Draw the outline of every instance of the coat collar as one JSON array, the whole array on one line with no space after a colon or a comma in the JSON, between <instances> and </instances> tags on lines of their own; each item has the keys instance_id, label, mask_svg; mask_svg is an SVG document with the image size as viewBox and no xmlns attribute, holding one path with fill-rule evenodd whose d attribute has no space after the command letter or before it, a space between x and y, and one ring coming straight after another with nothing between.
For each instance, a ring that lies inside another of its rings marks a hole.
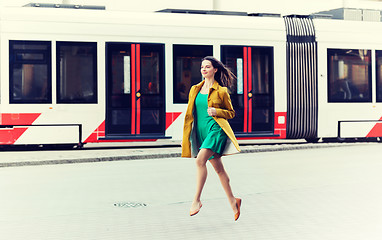
<instances>
[{"instance_id":1,"label":"coat collar","mask_svg":"<svg viewBox=\"0 0 382 240\"><path fill-rule=\"evenodd\" d=\"M220 85L219 84L215 79L214 83L211 88L215 89L216 90Z\"/></svg>"},{"instance_id":2,"label":"coat collar","mask_svg":"<svg viewBox=\"0 0 382 240\"><path fill-rule=\"evenodd\" d=\"M212 88L216 90L220 86L218 82L217 83L216 79L211 87ZM204 79L203 81L196 85L197 87L197 89L201 89L205 81Z\"/></svg>"},{"instance_id":3,"label":"coat collar","mask_svg":"<svg viewBox=\"0 0 382 240\"><path fill-rule=\"evenodd\" d=\"M197 89L201 89L201 88L203 85L205 81L204 79L203 81L199 83L196 85Z\"/></svg>"}]
</instances>

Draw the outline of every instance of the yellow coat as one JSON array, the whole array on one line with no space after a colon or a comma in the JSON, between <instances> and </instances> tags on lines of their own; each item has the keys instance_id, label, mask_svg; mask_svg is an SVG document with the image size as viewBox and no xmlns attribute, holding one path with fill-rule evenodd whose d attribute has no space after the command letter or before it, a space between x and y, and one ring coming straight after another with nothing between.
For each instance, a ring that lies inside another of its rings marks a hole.
<instances>
[{"instance_id":1,"label":"yellow coat","mask_svg":"<svg viewBox=\"0 0 382 240\"><path fill-rule=\"evenodd\" d=\"M217 114L213 118L219 125L224 131L228 137L226 145L224 150L223 155L235 154L241 151L236 138L227 120L232 118L235 116L235 112L232 106L231 100L226 87L221 87L216 80L211 88L210 88L208 96L208 106L216 108ZM194 105L196 97L204 83L204 81L198 84L193 86L190 90L189 95L188 106L186 111L183 130L182 151L181 157L196 157L200 146L197 146L196 135L194 127L194 118L193 113L194 109Z\"/></svg>"}]
</instances>

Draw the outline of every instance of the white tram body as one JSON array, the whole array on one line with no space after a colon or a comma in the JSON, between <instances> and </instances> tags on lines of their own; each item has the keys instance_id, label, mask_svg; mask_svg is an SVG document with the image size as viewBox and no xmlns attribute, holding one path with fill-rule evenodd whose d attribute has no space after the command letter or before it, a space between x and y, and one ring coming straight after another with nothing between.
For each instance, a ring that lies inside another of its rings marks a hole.
<instances>
[{"instance_id":1,"label":"white tram body","mask_svg":"<svg viewBox=\"0 0 382 240\"><path fill-rule=\"evenodd\" d=\"M381 80L380 71L380 65L376 52L382 49L382 22L347 21L339 20L320 19L315 21L316 33L318 45L318 97L319 101L318 128L318 136L323 137L330 137L337 136L337 130L342 131L339 137L346 138L380 137L382 133L380 129L377 120L381 120L382 116L382 106L380 97L378 97L382 89L379 85ZM371 56L370 63L370 74L369 78L370 98L367 102L328 102L328 54L328 49L344 49L350 51L350 49L369 51ZM342 121L340 129L337 124Z\"/></svg>"},{"instance_id":2,"label":"white tram body","mask_svg":"<svg viewBox=\"0 0 382 240\"><path fill-rule=\"evenodd\" d=\"M379 81L378 49L382 49L382 22L362 22L312 18L299 16L277 17L219 14L188 14L171 11L148 13L138 13L88 9L75 9L75 6L48 7L32 5L24 7L2 7L0 14L0 145L51 144L71 144L93 142L136 141L154 141L158 139L181 140L184 115L186 108L188 91L191 85L201 80L199 69L202 56L213 55L230 67L238 77L236 85L231 89L231 96L237 116L231 124L238 139L297 138L309 139L341 137L379 137L382 133L377 122L382 116ZM337 84L329 76L342 80L347 78L357 84L362 93L352 97L343 90L338 94L333 92L338 89L330 85Z\"/></svg>"}]
</instances>

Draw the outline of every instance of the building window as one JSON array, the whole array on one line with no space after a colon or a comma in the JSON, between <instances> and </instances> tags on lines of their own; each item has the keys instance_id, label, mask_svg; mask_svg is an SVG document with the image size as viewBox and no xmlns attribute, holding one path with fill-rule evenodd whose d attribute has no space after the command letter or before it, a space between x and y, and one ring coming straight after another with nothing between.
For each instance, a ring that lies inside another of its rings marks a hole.
<instances>
[{"instance_id":1,"label":"building window","mask_svg":"<svg viewBox=\"0 0 382 240\"><path fill-rule=\"evenodd\" d=\"M200 72L201 63L202 59L206 56L211 56L213 53L213 46L197 45L174 45L173 50L174 88L174 103L187 103L189 91L192 86L193 85L198 83L202 80L202 76Z\"/></svg>"},{"instance_id":2,"label":"building window","mask_svg":"<svg viewBox=\"0 0 382 240\"><path fill-rule=\"evenodd\" d=\"M57 103L97 103L97 43L61 42L57 42Z\"/></svg>"},{"instance_id":3,"label":"building window","mask_svg":"<svg viewBox=\"0 0 382 240\"><path fill-rule=\"evenodd\" d=\"M51 42L43 41L12 41L9 42L9 50L10 60L9 64L10 70L9 74L10 78L10 103L51 103Z\"/></svg>"},{"instance_id":4,"label":"building window","mask_svg":"<svg viewBox=\"0 0 382 240\"><path fill-rule=\"evenodd\" d=\"M328 49L328 102L371 102L371 50L355 49Z\"/></svg>"}]
</instances>

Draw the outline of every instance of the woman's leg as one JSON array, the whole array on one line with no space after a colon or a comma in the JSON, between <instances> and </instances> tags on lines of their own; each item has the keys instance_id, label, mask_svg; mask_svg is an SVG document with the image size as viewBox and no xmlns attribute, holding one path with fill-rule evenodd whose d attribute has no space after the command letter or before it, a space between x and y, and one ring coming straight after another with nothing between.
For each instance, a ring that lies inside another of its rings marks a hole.
<instances>
[{"instance_id":1,"label":"woman's leg","mask_svg":"<svg viewBox=\"0 0 382 240\"><path fill-rule=\"evenodd\" d=\"M213 159L210 160L210 161L219 177L220 181L227 196L230 204L235 214L238 211L236 205L236 200L232 192L232 190L230 184L230 180L228 175L224 168L221 158L222 157L216 154L215 154Z\"/></svg>"},{"instance_id":2,"label":"woman's leg","mask_svg":"<svg viewBox=\"0 0 382 240\"><path fill-rule=\"evenodd\" d=\"M195 195L190 211L192 212L200 208L201 203L200 200L201 195L207 176L207 170L206 163L210 157L214 154L212 150L208 149L201 149L198 154L197 156L196 163L197 172L196 179L196 191Z\"/></svg>"}]
</instances>

